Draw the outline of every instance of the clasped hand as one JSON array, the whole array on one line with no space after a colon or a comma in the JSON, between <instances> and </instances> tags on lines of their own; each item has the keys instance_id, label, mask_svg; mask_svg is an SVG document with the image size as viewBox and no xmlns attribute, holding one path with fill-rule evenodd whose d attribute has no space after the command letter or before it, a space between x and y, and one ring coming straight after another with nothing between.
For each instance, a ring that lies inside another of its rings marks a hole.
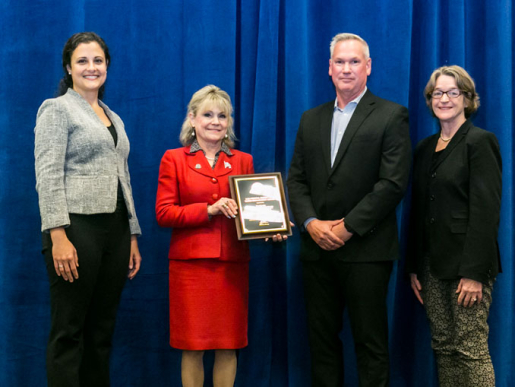
<instances>
[{"instance_id":1,"label":"clasped hand","mask_svg":"<svg viewBox=\"0 0 515 387\"><path fill-rule=\"evenodd\" d=\"M343 246L348 239L353 236L345 228L343 219L331 221L326 221L314 219L307 226L307 230L314 241L323 249L329 251L335 250Z\"/></svg>"}]
</instances>

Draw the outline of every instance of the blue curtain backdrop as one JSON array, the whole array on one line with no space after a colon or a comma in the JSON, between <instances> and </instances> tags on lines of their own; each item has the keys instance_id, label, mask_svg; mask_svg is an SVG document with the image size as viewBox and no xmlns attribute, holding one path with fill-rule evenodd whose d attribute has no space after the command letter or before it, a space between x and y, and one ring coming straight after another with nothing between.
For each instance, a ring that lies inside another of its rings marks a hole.
<instances>
[{"instance_id":1,"label":"blue curtain backdrop","mask_svg":"<svg viewBox=\"0 0 515 387\"><path fill-rule=\"evenodd\" d=\"M336 96L328 75L329 41L338 32L356 32L369 42L373 61L369 88L378 95L409 107L413 144L438 129L426 107L421 92L434 67L455 63L466 68L476 81L482 104L473 122L495 133L500 141L503 160L503 199L499 239L504 270L495 286L490 321L490 345L498 386L512 386L515 380L514 293L514 136L514 14L512 0L360 0L201 0L193 1L171 0L1 0L0 5L0 147L0 386L45 386L45 349L49 323L48 279L40 250L40 223L34 177L33 130L37 109L44 99L52 97L61 76L60 57L63 44L74 32L89 30L98 32L110 46L112 58L104 101L124 119L132 147L130 166L138 214L144 232L139 244L144 260L140 274L123 290L112 354L112 386L180 386L180 352L168 347L167 252L170 230L158 228L153 214L159 162L166 149L178 147L178 134L191 94L210 82L226 90L233 97L238 148L254 155L256 172L280 171L286 176L301 113ZM309 387L309 358L298 252L299 239L297 234L281 246L252 241L249 347L239 352L238 386ZM389 297L392 386L436 386L435 367L425 315L404 278L401 262L392 276ZM357 386L352 341L348 326L344 330L347 386ZM401 237L405 243L410 195L398 209Z\"/></svg>"}]
</instances>

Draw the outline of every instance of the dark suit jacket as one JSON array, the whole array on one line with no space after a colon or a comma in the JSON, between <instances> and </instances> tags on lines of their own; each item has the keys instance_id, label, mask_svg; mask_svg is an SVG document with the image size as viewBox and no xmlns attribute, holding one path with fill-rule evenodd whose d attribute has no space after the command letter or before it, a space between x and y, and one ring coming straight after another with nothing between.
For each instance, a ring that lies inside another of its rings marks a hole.
<instances>
[{"instance_id":1,"label":"dark suit jacket","mask_svg":"<svg viewBox=\"0 0 515 387\"><path fill-rule=\"evenodd\" d=\"M398 235L395 210L403 196L408 182L411 154L409 134L408 112L406 108L394 103L377 97L368 90L357 106L345 132L332 169L330 163L330 140L334 101L319 106L304 113L300 123L287 183L291 208L296 222L301 226L310 216L323 220L343 219L355 232L354 236L341 248L323 254L335 254L339 259L351 262L368 262L398 259ZM315 243L307 232L302 232L301 260L318 260L323 250Z\"/></svg>"},{"instance_id":2,"label":"dark suit jacket","mask_svg":"<svg viewBox=\"0 0 515 387\"><path fill-rule=\"evenodd\" d=\"M454 136L432 169L432 160L439 134L433 135L423 140L417 145L414 158L412 208L407 265L407 272L421 273L424 254L429 254L431 272L436 278L443 279L469 278L485 283L500 271L500 259L497 240L501 200L501 158L498 142L494 134L476 127L470 121L466 121Z\"/></svg>"},{"instance_id":3,"label":"dark suit jacket","mask_svg":"<svg viewBox=\"0 0 515 387\"><path fill-rule=\"evenodd\" d=\"M223 260L247 262L250 258L248 243L244 241L238 241L235 220L227 218L223 215L208 217L207 206L213 204L223 197L231 197L229 183L229 175L254 174L252 155L231 149L232 157L221 151L214 170L208 163L202 151L190 153L190 146L169 150L163 156L160 168L156 204L156 215L158 224L163 227L172 227L173 231L170 243L169 258L181 260L189 259L210 258Z\"/></svg>"}]
</instances>

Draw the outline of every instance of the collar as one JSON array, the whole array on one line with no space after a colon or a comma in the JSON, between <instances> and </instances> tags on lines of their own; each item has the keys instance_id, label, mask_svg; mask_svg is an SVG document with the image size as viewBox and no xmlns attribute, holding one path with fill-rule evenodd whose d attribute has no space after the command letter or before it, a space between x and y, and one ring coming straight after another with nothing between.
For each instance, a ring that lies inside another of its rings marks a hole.
<instances>
[{"instance_id":1,"label":"collar","mask_svg":"<svg viewBox=\"0 0 515 387\"><path fill-rule=\"evenodd\" d=\"M89 106L90 110L94 113L94 112L91 106L87 100L81 95L70 87L66 90L68 91L62 96L69 96L69 97L74 99L80 103L85 106ZM110 119L111 119L111 117L108 112L109 108L102 100L98 99L98 103L104 110Z\"/></svg>"},{"instance_id":2,"label":"collar","mask_svg":"<svg viewBox=\"0 0 515 387\"><path fill-rule=\"evenodd\" d=\"M189 152L192 153L193 153L197 152L201 150L205 153L198 142L196 138L191 145L190 148ZM232 156L232 154L229 147L227 146L225 142L222 141L221 148L219 152L216 153L219 154L221 150L229 156Z\"/></svg>"},{"instance_id":3,"label":"collar","mask_svg":"<svg viewBox=\"0 0 515 387\"><path fill-rule=\"evenodd\" d=\"M361 94L347 104L347 106L353 103L354 103L357 105L361 100L367 91L368 89L366 85L365 87ZM338 105L338 100L336 96L334 104L334 110L336 110L337 109L342 111L344 109L339 108Z\"/></svg>"}]
</instances>

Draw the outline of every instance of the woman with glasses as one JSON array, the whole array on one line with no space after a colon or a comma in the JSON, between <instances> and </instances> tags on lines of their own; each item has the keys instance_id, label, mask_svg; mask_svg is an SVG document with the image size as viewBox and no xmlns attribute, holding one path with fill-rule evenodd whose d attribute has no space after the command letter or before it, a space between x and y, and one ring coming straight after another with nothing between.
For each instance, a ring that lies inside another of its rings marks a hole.
<instances>
[{"instance_id":1,"label":"woman with glasses","mask_svg":"<svg viewBox=\"0 0 515 387\"><path fill-rule=\"evenodd\" d=\"M432 337L432 347L436 355L440 386L495 386L495 377L488 347L488 328L487 319L492 299L492 287L496 276L501 270L497 238L501 200L501 159L498 141L494 134L474 126L469 117L479 108L479 97L475 90L474 81L464 69L458 66L445 66L434 71L424 91L427 105L440 124L440 132L421 141L416 148L414 156L411 225L407 265L411 280L411 286L419 302L424 305L429 319Z\"/></svg>"}]
</instances>

